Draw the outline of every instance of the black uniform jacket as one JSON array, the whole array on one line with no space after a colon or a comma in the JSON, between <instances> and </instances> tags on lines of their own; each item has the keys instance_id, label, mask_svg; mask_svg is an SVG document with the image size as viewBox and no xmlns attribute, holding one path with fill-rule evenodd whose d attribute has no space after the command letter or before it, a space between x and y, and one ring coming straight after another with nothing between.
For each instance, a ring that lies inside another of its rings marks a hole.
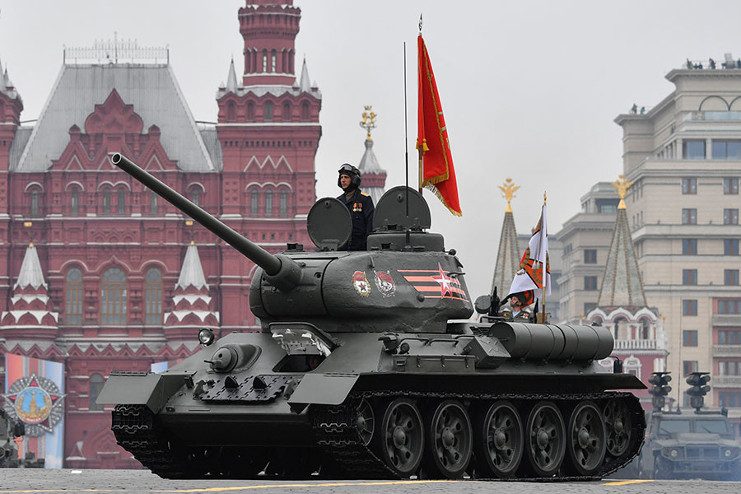
<instances>
[{"instance_id":1,"label":"black uniform jacket","mask_svg":"<svg viewBox=\"0 0 741 494\"><path fill-rule=\"evenodd\" d=\"M352 216L352 234L347 246L347 250L367 250L367 237L372 231L374 208L373 201L369 194L363 192L356 188L349 200L344 193L336 198L346 205Z\"/></svg>"}]
</instances>

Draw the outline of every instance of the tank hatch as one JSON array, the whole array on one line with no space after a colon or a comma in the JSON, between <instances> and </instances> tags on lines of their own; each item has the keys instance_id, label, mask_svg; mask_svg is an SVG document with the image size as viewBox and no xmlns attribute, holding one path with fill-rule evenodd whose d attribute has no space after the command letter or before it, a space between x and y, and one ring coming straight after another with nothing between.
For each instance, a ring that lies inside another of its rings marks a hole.
<instances>
[{"instance_id":1,"label":"tank hatch","mask_svg":"<svg viewBox=\"0 0 741 494\"><path fill-rule=\"evenodd\" d=\"M416 190L402 186L397 186L387 191L381 198L375 208L373 227L374 232L383 231L407 231L405 230L420 231L431 227L431 216L429 207L421 194Z\"/></svg>"},{"instance_id":2,"label":"tank hatch","mask_svg":"<svg viewBox=\"0 0 741 494\"><path fill-rule=\"evenodd\" d=\"M350 238L352 231L352 218L348 209L342 202L335 198L330 197L326 197L319 200L313 205L308 214L307 221L307 228L310 238L319 249L325 251L333 251L346 244Z\"/></svg>"},{"instance_id":3,"label":"tank hatch","mask_svg":"<svg viewBox=\"0 0 741 494\"><path fill-rule=\"evenodd\" d=\"M368 237L368 250L414 251L418 252L427 251L433 251L440 252L444 251L444 238L441 234L424 232L431 227L431 216L428 204L418 191L404 186L397 186L387 191L381 198L375 209L373 229L374 234Z\"/></svg>"}]
</instances>

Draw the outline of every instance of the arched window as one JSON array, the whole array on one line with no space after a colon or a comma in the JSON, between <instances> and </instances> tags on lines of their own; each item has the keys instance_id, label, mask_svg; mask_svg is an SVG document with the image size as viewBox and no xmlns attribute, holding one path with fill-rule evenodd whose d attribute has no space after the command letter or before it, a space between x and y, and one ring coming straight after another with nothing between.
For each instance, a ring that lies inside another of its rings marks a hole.
<instances>
[{"instance_id":1,"label":"arched window","mask_svg":"<svg viewBox=\"0 0 741 494\"><path fill-rule=\"evenodd\" d=\"M252 123L255 119L255 106L254 102L248 102L247 107L247 121Z\"/></svg>"},{"instance_id":2,"label":"arched window","mask_svg":"<svg viewBox=\"0 0 741 494\"><path fill-rule=\"evenodd\" d=\"M162 276L160 270L156 268L149 268L146 273L145 303L146 307L145 318L145 324L150 325L162 325Z\"/></svg>"},{"instance_id":3,"label":"arched window","mask_svg":"<svg viewBox=\"0 0 741 494\"><path fill-rule=\"evenodd\" d=\"M125 214L126 206L125 202L126 198L126 190L123 188L119 188L117 191L117 209L116 211L119 216Z\"/></svg>"},{"instance_id":4,"label":"arched window","mask_svg":"<svg viewBox=\"0 0 741 494\"><path fill-rule=\"evenodd\" d=\"M627 374L631 374L635 376L640 380L642 376L642 365L639 359L632 355L623 361L623 371Z\"/></svg>"},{"instance_id":5,"label":"arched window","mask_svg":"<svg viewBox=\"0 0 741 494\"><path fill-rule=\"evenodd\" d=\"M280 216L285 217L283 216L287 216L287 208L288 192L284 190L280 192L279 201L279 206Z\"/></svg>"},{"instance_id":6,"label":"arched window","mask_svg":"<svg viewBox=\"0 0 741 494\"><path fill-rule=\"evenodd\" d=\"M39 190L34 188L30 193L30 201L31 199L30 211L31 217L38 217L40 214L39 195Z\"/></svg>"},{"instance_id":7,"label":"arched window","mask_svg":"<svg viewBox=\"0 0 741 494\"><path fill-rule=\"evenodd\" d=\"M267 72L268 55L267 50L263 50L263 55L262 53L263 58L262 63L262 71L263 73Z\"/></svg>"},{"instance_id":8,"label":"arched window","mask_svg":"<svg viewBox=\"0 0 741 494\"><path fill-rule=\"evenodd\" d=\"M102 213L106 215L111 213L111 188L107 188L103 190L102 207Z\"/></svg>"},{"instance_id":9,"label":"arched window","mask_svg":"<svg viewBox=\"0 0 741 494\"><path fill-rule=\"evenodd\" d=\"M650 339L650 332L651 324L649 319L645 317L640 320L641 326L641 331L640 338L645 340Z\"/></svg>"},{"instance_id":10,"label":"arched window","mask_svg":"<svg viewBox=\"0 0 741 494\"><path fill-rule=\"evenodd\" d=\"M80 269L76 268L72 268L67 272L66 279L66 292L65 325L81 325L83 316L82 305L83 292L82 273Z\"/></svg>"},{"instance_id":11,"label":"arched window","mask_svg":"<svg viewBox=\"0 0 741 494\"><path fill-rule=\"evenodd\" d=\"M150 190L149 205L149 211L151 215L155 215L158 214L158 196L155 192L151 191Z\"/></svg>"},{"instance_id":12,"label":"arched window","mask_svg":"<svg viewBox=\"0 0 741 494\"><path fill-rule=\"evenodd\" d=\"M273 103L269 101L265 101L265 121L272 121L273 117Z\"/></svg>"},{"instance_id":13,"label":"arched window","mask_svg":"<svg viewBox=\"0 0 741 494\"><path fill-rule=\"evenodd\" d=\"M259 215L259 193L257 189L253 189L250 194L250 213L253 217Z\"/></svg>"},{"instance_id":14,"label":"arched window","mask_svg":"<svg viewBox=\"0 0 741 494\"><path fill-rule=\"evenodd\" d=\"M627 319L624 317L619 317L614 320L614 336L613 334L615 340L623 339L627 339Z\"/></svg>"},{"instance_id":15,"label":"arched window","mask_svg":"<svg viewBox=\"0 0 741 494\"><path fill-rule=\"evenodd\" d=\"M276 51L274 48L271 53L271 72L277 72L277 62Z\"/></svg>"},{"instance_id":16,"label":"arched window","mask_svg":"<svg viewBox=\"0 0 741 494\"><path fill-rule=\"evenodd\" d=\"M79 187L72 187L70 191L70 215L79 215Z\"/></svg>"},{"instance_id":17,"label":"arched window","mask_svg":"<svg viewBox=\"0 0 741 494\"><path fill-rule=\"evenodd\" d=\"M120 268L110 268L103 273L101 285L101 324L120 325L126 324L127 302L127 282L125 273Z\"/></svg>"},{"instance_id":18,"label":"arched window","mask_svg":"<svg viewBox=\"0 0 741 494\"><path fill-rule=\"evenodd\" d=\"M283 105L282 116L282 120L285 121L290 121L291 119L291 106L290 102L284 102Z\"/></svg>"},{"instance_id":19,"label":"arched window","mask_svg":"<svg viewBox=\"0 0 741 494\"><path fill-rule=\"evenodd\" d=\"M272 216L273 212L273 191L268 189L265 193L265 216Z\"/></svg>"},{"instance_id":20,"label":"arched window","mask_svg":"<svg viewBox=\"0 0 741 494\"><path fill-rule=\"evenodd\" d=\"M303 101L301 106L302 106L301 116L303 121L308 121L310 116L310 109L309 104L307 101Z\"/></svg>"},{"instance_id":21,"label":"arched window","mask_svg":"<svg viewBox=\"0 0 741 494\"><path fill-rule=\"evenodd\" d=\"M227 119L229 122L233 122L236 118L236 106L234 102L230 100L227 104Z\"/></svg>"},{"instance_id":22,"label":"arched window","mask_svg":"<svg viewBox=\"0 0 741 494\"><path fill-rule=\"evenodd\" d=\"M200 206L201 191L199 187L194 187L191 192L191 201L195 204L199 206Z\"/></svg>"},{"instance_id":23,"label":"arched window","mask_svg":"<svg viewBox=\"0 0 741 494\"><path fill-rule=\"evenodd\" d=\"M102 375L96 373L91 375L89 379L89 410L103 410L103 405L97 403L97 399L104 385L105 380Z\"/></svg>"}]
</instances>

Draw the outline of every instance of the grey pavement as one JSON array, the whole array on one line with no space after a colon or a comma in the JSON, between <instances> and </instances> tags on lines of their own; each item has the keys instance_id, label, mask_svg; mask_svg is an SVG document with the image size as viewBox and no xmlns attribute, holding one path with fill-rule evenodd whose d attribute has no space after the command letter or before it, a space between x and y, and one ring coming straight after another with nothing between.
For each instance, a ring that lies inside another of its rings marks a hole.
<instances>
[{"instance_id":1,"label":"grey pavement","mask_svg":"<svg viewBox=\"0 0 741 494\"><path fill-rule=\"evenodd\" d=\"M679 481L657 481L607 480L595 482L562 482L558 483L540 482L429 481L335 481L319 480L315 481L221 480L165 480L145 470L64 470L4 469L0 472L0 493L114 493L118 492L167 493L300 493L372 494L385 493L423 494L490 493L503 490L508 494L530 493L547 494L675 494L682 492L721 494L738 494L741 490L741 483L731 482L714 482L697 480Z\"/></svg>"}]
</instances>

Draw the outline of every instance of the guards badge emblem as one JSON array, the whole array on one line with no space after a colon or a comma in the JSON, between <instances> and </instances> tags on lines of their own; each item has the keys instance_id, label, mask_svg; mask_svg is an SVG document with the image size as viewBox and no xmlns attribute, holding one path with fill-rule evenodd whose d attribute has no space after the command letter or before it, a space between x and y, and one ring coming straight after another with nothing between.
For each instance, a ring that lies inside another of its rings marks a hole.
<instances>
[{"instance_id":1,"label":"guards badge emblem","mask_svg":"<svg viewBox=\"0 0 741 494\"><path fill-rule=\"evenodd\" d=\"M367 279L366 275L364 271L355 271L353 274L353 285L357 293L364 297L368 297L371 291L371 287Z\"/></svg>"}]
</instances>

